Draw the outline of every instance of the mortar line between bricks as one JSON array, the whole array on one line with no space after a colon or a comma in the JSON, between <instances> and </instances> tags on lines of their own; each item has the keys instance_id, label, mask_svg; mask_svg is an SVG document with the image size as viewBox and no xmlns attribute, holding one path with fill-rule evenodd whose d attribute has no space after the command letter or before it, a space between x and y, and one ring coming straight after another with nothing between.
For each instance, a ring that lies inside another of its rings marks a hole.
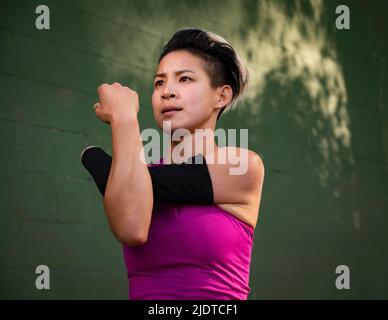
<instances>
[{"instance_id":1,"label":"mortar line between bricks","mask_svg":"<svg viewBox=\"0 0 388 320\"><path fill-rule=\"evenodd\" d=\"M89 273L99 273L97 274L104 273L110 273L110 272L95 270L97 269L78 269L62 268L58 268L50 267L50 271L66 272L70 272ZM10 265L0 265L0 269L11 269L32 270L34 273L36 266L34 265L35 266L30 266Z\"/></svg>"},{"instance_id":2,"label":"mortar line between bricks","mask_svg":"<svg viewBox=\"0 0 388 320\"><path fill-rule=\"evenodd\" d=\"M5 30L11 33L13 33L27 37L39 40L40 41L47 42L47 43L75 51L88 54L91 56L94 56L100 58L123 65L127 67L140 69L142 71L150 72L152 71L148 69L141 66L140 66L119 60L91 51L77 47L68 45L55 40L42 38L31 34L10 29L0 25L0 30Z\"/></svg>"},{"instance_id":3,"label":"mortar line between bricks","mask_svg":"<svg viewBox=\"0 0 388 320\"><path fill-rule=\"evenodd\" d=\"M69 221L59 220L56 218L55 220L43 219L34 219L26 217L5 216L0 216L0 221L3 220L12 220L16 222L23 223L45 223L50 224L71 225L80 225L85 226L102 228L103 227L108 227L108 223L91 223L76 221Z\"/></svg>"},{"instance_id":4,"label":"mortar line between bricks","mask_svg":"<svg viewBox=\"0 0 388 320\"><path fill-rule=\"evenodd\" d=\"M295 215L312 218L312 215L321 217L325 217L330 216L328 217L336 216L340 215L341 217L354 218L353 214L347 212L349 211L341 210L338 212L332 210L328 210L316 208L309 208L309 209L292 205L282 205L271 201L267 201L267 203L263 203L262 207L260 207L260 211L270 211L272 208L277 209L287 210L291 209L297 213L292 213ZM378 216L374 216L368 215L368 220L374 220L374 222L380 222L384 215Z\"/></svg>"},{"instance_id":5,"label":"mortar line between bricks","mask_svg":"<svg viewBox=\"0 0 388 320\"><path fill-rule=\"evenodd\" d=\"M95 98L96 94L75 88L68 87L63 85L48 81L33 78L20 75L15 73L11 73L6 71L0 70L0 74L1 74L21 79L39 83L54 87L67 89L80 93L89 97L91 97Z\"/></svg>"},{"instance_id":6,"label":"mortar line between bricks","mask_svg":"<svg viewBox=\"0 0 388 320\"><path fill-rule=\"evenodd\" d=\"M299 210L309 212L314 212L314 214L321 214L318 212L326 213L324 214L329 214L330 216L334 215L338 215L338 212L333 211L333 209L320 209L316 207L312 208L299 206L291 205L282 205L277 202L269 201L271 200L266 200L266 204L267 202L269 207L270 206L280 208L286 210L290 208L294 209L295 210ZM375 220L379 220L384 216L372 216L372 218L377 219ZM263 211L263 208L259 210Z\"/></svg>"},{"instance_id":7,"label":"mortar line between bricks","mask_svg":"<svg viewBox=\"0 0 388 320\"><path fill-rule=\"evenodd\" d=\"M275 141L279 141L284 142L291 145L294 145L309 149L312 149L319 152L323 150L326 151L326 150L321 148L319 145L312 143L300 143L299 140L290 139L288 135L287 137L281 136L277 135L279 134L264 132L260 132L260 138L268 138ZM381 166L388 166L388 163L384 162L373 162L361 157L353 155L354 159L362 161L366 163L375 164ZM356 130L354 131L358 132L360 131Z\"/></svg>"},{"instance_id":8,"label":"mortar line between bricks","mask_svg":"<svg viewBox=\"0 0 388 320\"><path fill-rule=\"evenodd\" d=\"M42 175L47 176L53 178L60 178L70 180L75 179L73 180L92 181L92 178L88 177L76 176L71 176L63 175L51 174L47 172L41 171L36 171L23 168L17 168L5 167L0 168L3 169L13 171L20 172L37 175Z\"/></svg>"},{"instance_id":9,"label":"mortar line between bricks","mask_svg":"<svg viewBox=\"0 0 388 320\"><path fill-rule=\"evenodd\" d=\"M299 116L312 122L316 121L320 121L326 123L331 119L322 121L322 116L319 116L315 114L317 113L312 113L311 110L307 111L304 110L306 109L300 110L295 110L294 112L288 111L288 110L284 108L285 109L274 109L269 111L274 114L278 113L280 114L284 114L288 116L293 117ZM352 130L363 134L370 135L376 138L380 138L381 134L380 131L373 131L363 130L362 127L352 125L352 123L349 123L349 127L353 129ZM359 111L363 112L365 110L358 108L352 108L347 110L350 114L352 110L357 111L355 112Z\"/></svg>"},{"instance_id":10,"label":"mortar line between bricks","mask_svg":"<svg viewBox=\"0 0 388 320\"><path fill-rule=\"evenodd\" d=\"M326 248L341 248L348 249L350 248L365 249L365 251L371 247L375 247L375 246L384 243L377 241L371 243L368 239L370 246L368 247L362 247L361 245L362 241L361 236L358 240L358 242L352 242L352 244L340 242L320 242L315 240L309 239L304 240L284 239L278 239L266 237L261 236L257 241L262 242L271 243L275 245L286 245L293 246L295 245L300 247L302 246L306 246Z\"/></svg>"},{"instance_id":11,"label":"mortar line between bricks","mask_svg":"<svg viewBox=\"0 0 388 320\"><path fill-rule=\"evenodd\" d=\"M9 118L5 118L1 116L0 117L0 121L8 123L16 123L20 125L26 125L24 126L34 127L42 129L47 130L69 134L75 135L83 137L87 137L87 135L83 133L64 129L55 127L53 126L47 126L36 124L30 123L23 120Z\"/></svg>"},{"instance_id":12,"label":"mortar line between bricks","mask_svg":"<svg viewBox=\"0 0 388 320\"><path fill-rule=\"evenodd\" d=\"M320 185L320 180L315 177L309 176L299 173L288 170L278 169L269 166L265 168L269 172L273 172L282 175L287 176L291 176L301 178L306 180L310 182L318 182L320 187L324 188L325 189L332 187L344 187L349 190L352 189L366 190L378 193L388 194L388 189L371 187L371 186L361 184L357 185L338 180L327 180L328 182L326 186L324 186Z\"/></svg>"},{"instance_id":13,"label":"mortar line between bricks","mask_svg":"<svg viewBox=\"0 0 388 320\"><path fill-rule=\"evenodd\" d=\"M258 241L263 241L271 243L275 245L290 246L294 246L296 245L300 247L304 246L305 247L318 248L316 247L325 248L333 248L352 249L356 248L357 249L364 250L367 255L371 247L375 248L377 244L381 244L381 247L384 247L384 241L379 242L369 243L369 246L362 245L362 239L360 238L358 243L354 243L354 245L345 244L341 243L325 243L314 241L310 239L306 239L305 241L291 240L280 240L268 238L262 238Z\"/></svg>"},{"instance_id":14,"label":"mortar line between bricks","mask_svg":"<svg viewBox=\"0 0 388 320\"><path fill-rule=\"evenodd\" d=\"M328 280L332 281L334 280L336 276L333 269L333 275L331 276L324 277L320 275L302 274L290 274L270 273L262 273L264 272L251 273L258 277L272 277L270 278L278 277L294 279L295 278L307 278L311 279ZM358 275L354 278L362 280L367 280L371 278L368 276L362 276Z\"/></svg>"},{"instance_id":15,"label":"mortar line between bricks","mask_svg":"<svg viewBox=\"0 0 388 320\"><path fill-rule=\"evenodd\" d=\"M89 273L102 274L107 272L105 271L93 269L79 269L61 268L56 268L52 267L51 269L50 267L50 271L66 273L68 272L70 273L74 272L81 273ZM109 271L108 273L110 273Z\"/></svg>"},{"instance_id":16,"label":"mortar line between bricks","mask_svg":"<svg viewBox=\"0 0 388 320\"><path fill-rule=\"evenodd\" d=\"M142 32L159 39L165 40L165 37L157 33L154 33L146 29L142 29L137 26L130 25L102 15L89 11L86 10L76 6L74 6L66 2L64 2L60 0L59 3L60 4L67 7L72 9L97 18L101 20L105 20L119 25L124 26L129 29L131 29Z\"/></svg>"}]
</instances>

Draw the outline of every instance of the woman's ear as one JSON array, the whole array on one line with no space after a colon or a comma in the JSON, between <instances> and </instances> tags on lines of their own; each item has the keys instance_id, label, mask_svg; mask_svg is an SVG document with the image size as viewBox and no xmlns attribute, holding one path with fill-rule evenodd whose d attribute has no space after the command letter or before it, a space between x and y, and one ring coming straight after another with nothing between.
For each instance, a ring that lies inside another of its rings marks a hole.
<instances>
[{"instance_id":1,"label":"woman's ear","mask_svg":"<svg viewBox=\"0 0 388 320\"><path fill-rule=\"evenodd\" d=\"M232 88L228 85L222 85L224 86L220 87L218 94L217 104L217 108L221 109L221 108L225 107L231 103L233 97L233 93Z\"/></svg>"}]
</instances>

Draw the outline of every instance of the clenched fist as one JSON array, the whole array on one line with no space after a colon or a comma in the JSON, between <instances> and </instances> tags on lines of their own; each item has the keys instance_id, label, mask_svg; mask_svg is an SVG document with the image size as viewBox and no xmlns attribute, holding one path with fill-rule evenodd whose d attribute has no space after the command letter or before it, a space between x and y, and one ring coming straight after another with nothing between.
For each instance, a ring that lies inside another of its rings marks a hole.
<instances>
[{"instance_id":1,"label":"clenched fist","mask_svg":"<svg viewBox=\"0 0 388 320\"><path fill-rule=\"evenodd\" d=\"M99 102L94 105L95 115L102 121L109 124L115 121L126 121L136 119L139 111L139 101L137 92L116 82L111 85L104 83L97 88L97 92L99 97Z\"/></svg>"}]
</instances>

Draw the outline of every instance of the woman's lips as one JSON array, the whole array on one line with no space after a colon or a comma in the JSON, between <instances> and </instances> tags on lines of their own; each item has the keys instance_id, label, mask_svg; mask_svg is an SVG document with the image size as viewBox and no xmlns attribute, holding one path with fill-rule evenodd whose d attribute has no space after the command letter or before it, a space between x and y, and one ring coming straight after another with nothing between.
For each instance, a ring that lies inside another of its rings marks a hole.
<instances>
[{"instance_id":1,"label":"woman's lips","mask_svg":"<svg viewBox=\"0 0 388 320\"><path fill-rule=\"evenodd\" d=\"M170 116L175 114L181 111L182 110L169 110L171 111L166 111L161 114L164 116Z\"/></svg>"}]
</instances>

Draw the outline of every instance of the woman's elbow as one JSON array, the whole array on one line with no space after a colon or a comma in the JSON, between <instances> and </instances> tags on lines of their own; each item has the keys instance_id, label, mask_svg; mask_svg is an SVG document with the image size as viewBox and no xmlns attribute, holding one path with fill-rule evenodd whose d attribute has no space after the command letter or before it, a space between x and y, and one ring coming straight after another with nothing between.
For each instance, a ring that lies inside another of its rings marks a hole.
<instances>
[{"instance_id":1,"label":"woman's elbow","mask_svg":"<svg viewBox=\"0 0 388 320\"><path fill-rule=\"evenodd\" d=\"M122 220L117 226L116 224L116 230L115 234L118 241L127 246L133 246L145 244L147 242L148 238L149 225L145 225L144 223L139 223L139 221L133 221L133 219L127 220L129 219L124 219L125 221Z\"/></svg>"},{"instance_id":2,"label":"woman's elbow","mask_svg":"<svg viewBox=\"0 0 388 320\"><path fill-rule=\"evenodd\" d=\"M113 212L112 207L107 204L109 204L105 198L104 201L104 208L107 215L110 227L112 232L117 240L123 244L123 245L132 246L145 244L147 241L150 222L150 218L152 214L152 207L146 209L148 211L143 214L139 214L139 210L135 210L138 214L122 214L120 217L116 214L112 214ZM149 217L144 220L139 217Z\"/></svg>"},{"instance_id":3,"label":"woman's elbow","mask_svg":"<svg viewBox=\"0 0 388 320\"><path fill-rule=\"evenodd\" d=\"M125 246L135 246L144 245L147 241L146 239L142 238L135 238L122 237L118 238L118 241Z\"/></svg>"},{"instance_id":4,"label":"woman's elbow","mask_svg":"<svg viewBox=\"0 0 388 320\"><path fill-rule=\"evenodd\" d=\"M146 233L140 234L130 234L129 235L127 231L116 231L115 234L116 239L121 243L126 246L136 246L145 244L147 242L148 234Z\"/></svg>"}]
</instances>

